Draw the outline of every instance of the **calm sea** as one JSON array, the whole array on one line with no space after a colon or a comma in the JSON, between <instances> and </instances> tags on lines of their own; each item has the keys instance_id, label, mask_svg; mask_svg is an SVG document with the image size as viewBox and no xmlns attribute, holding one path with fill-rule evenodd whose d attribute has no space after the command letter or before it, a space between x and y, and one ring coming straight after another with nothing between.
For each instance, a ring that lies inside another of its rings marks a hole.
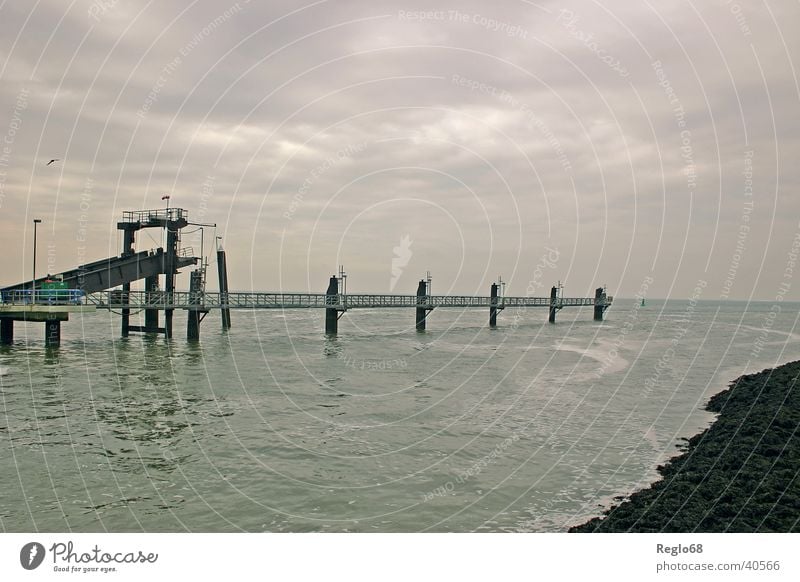
<instances>
[{"instance_id":1,"label":"calm sea","mask_svg":"<svg viewBox=\"0 0 800 582\"><path fill-rule=\"evenodd\" d=\"M799 358L798 304L783 303L778 314L770 303L651 301L644 307L632 300L617 300L604 323L593 322L591 308L561 310L557 325L546 324L546 309L501 312L498 329L488 329L485 310L438 309L431 314L425 334L414 331L412 309L351 311L341 319L338 339L324 338L323 311L233 311L233 328L224 333L214 312L203 321L200 344L186 343L184 316L176 315L176 338L119 336L119 317L104 311L63 324L61 348L44 349L42 324L16 324L16 345L0 347L0 531L562 531L599 513L616 496L628 494L657 478L656 466L676 453L676 444L707 426L714 418L702 410L705 401L737 376Z\"/></svg>"}]
</instances>

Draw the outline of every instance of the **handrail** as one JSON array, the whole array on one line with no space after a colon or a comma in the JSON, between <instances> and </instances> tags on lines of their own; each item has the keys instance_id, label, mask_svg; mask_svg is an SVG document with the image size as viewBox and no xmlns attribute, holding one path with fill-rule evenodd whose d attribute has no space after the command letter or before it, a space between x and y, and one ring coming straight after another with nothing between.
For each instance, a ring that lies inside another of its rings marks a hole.
<instances>
[{"instance_id":1,"label":"handrail","mask_svg":"<svg viewBox=\"0 0 800 582\"><path fill-rule=\"evenodd\" d=\"M165 208L158 209L131 211L123 211L123 222L130 223L134 223L141 222L146 223L165 220L176 221L185 218L186 214L185 209L179 208Z\"/></svg>"},{"instance_id":2,"label":"handrail","mask_svg":"<svg viewBox=\"0 0 800 582\"><path fill-rule=\"evenodd\" d=\"M79 305L83 304L86 297L85 291L78 289L19 289L15 290L6 290L0 291L0 304L7 305Z\"/></svg>"},{"instance_id":3,"label":"handrail","mask_svg":"<svg viewBox=\"0 0 800 582\"><path fill-rule=\"evenodd\" d=\"M354 294L329 296L323 293L232 292L223 293L215 292L191 293L187 291L168 292L164 291L129 291L113 290L90 294L86 299L95 305L111 308L129 307L134 308L196 308L199 304L205 308L247 309L298 308L330 308L342 311L357 308L393 308L408 307L433 309L439 307L550 307L551 301L550 297L504 297L498 302L493 303L490 296L429 296L378 294ZM585 298L559 298L555 305L559 308L577 306L592 306L596 304L595 297ZM610 305L614 298L610 297L601 298L597 305Z\"/></svg>"}]
</instances>

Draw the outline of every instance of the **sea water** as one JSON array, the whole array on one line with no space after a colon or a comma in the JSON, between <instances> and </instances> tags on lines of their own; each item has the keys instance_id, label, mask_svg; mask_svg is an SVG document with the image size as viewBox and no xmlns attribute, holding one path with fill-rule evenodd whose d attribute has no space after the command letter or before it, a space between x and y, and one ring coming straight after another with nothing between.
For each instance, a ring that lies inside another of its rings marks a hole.
<instances>
[{"instance_id":1,"label":"sea water","mask_svg":"<svg viewBox=\"0 0 800 582\"><path fill-rule=\"evenodd\" d=\"M42 324L16 324L14 345L0 347L0 433L0 531L213 531L562 531L600 513L609 505L658 478L656 467L678 452L676 445L708 426L714 417L702 409L706 400L740 375L793 360L800 354L799 305L782 304L779 315L770 303L664 301L617 300L602 323L593 321L591 307L560 310L556 325L547 324L547 309L504 310L495 329L488 328L488 309L435 309L423 333L415 331L413 309L348 311L341 319L337 338L324 337L324 310L233 311L233 328L223 332L216 311L203 320L199 344L185 341L185 317L176 313L174 338L135 335L120 339L118 315L103 312L73 318L62 326L61 347L45 348Z\"/></svg>"}]
</instances>

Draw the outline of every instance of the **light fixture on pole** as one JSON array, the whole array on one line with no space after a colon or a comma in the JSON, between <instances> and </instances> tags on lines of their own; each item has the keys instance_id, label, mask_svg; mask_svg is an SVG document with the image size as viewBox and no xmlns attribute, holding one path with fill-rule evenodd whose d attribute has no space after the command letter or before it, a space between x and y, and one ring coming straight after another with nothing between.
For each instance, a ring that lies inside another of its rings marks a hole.
<instances>
[{"instance_id":1,"label":"light fixture on pole","mask_svg":"<svg viewBox=\"0 0 800 582\"><path fill-rule=\"evenodd\" d=\"M33 265L32 282L31 291L32 289L31 299L32 303L34 300L35 290L36 268L36 261L37 239L37 225L42 222L42 220L34 217L33 222L34 229L33 252Z\"/></svg>"}]
</instances>

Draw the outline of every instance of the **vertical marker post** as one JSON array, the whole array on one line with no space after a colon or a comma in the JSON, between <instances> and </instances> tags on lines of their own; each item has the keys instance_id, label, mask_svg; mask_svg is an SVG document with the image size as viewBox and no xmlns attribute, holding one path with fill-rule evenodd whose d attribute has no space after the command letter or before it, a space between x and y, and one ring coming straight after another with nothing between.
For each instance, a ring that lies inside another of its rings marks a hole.
<instances>
[{"instance_id":1,"label":"vertical marker post","mask_svg":"<svg viewBox=\"0 0 800 582\"><path fill-rule=\"evenodd\" d=\"M328 335L336 335L338 332L338 310L334 307L326 307L326 314L325 333ZM336 305L339 300L339 287L337 278L334 274L330 279L328 288L326 292L326 305Z\"/></svg>"},{"instance_id":2,"label":"vertical marker post","mask_svg":"<svg viewBox=\"0 0 800 582\"><path fill-rule=\"evenodd\" d=\"M558 289L555 285L551 289L550 301L549 322L554 324L556 320L556 316L558 301Z\"/></svg>"},{"instance_id":3,"label":"vertical marker post","mask_svg":"<svg viewBox=\"0 0 800 582\"><path fill-rule=\"evenodd\" d=\"M416 331L425 331L426 327L426 319L428 311L425 307L416 307ZM420 280L418 286L416 295L417 297L417 305L424 305L427 301L427 282L424 280Z\"/></svg>"},{"instance_id":4,"label":"vertical marker post","mask_svg":"<svg viewBox=\"0 0 800 582\"><path fill-rule=\"evenodd\" d=\"M219 282L220 302L223 306L221 309L221 315L222 329L231 329L231 321L230 308L226 307L228 304L228 294L229 290L228 285L226 255L224 250L220 247L217 251L217 266Z\"/></svg>"},{"instance_id":5,"label":"vertical marker post","mask_svg":"<svg viewBox=\"0 0 800 582\"><path fill-rule=\"evenodd\" d=\"M490 290L490 312L489 323L490 327L494 328L497 324L498 300L498 291L499 285L496 283L492 283Z\"/></svg>"},{"instance_id":6,"label":"vertical marker post","mask_svg":"<svg viewBox=\"0 0 800 582\"><path fill-rule=\"evenodd\" d=\"M606 295L604 289L601 287L596 289L595 297L594 312L594 321L603 321L603 315L605 310L606 304Z\"/></svg>"}]
</instances>

